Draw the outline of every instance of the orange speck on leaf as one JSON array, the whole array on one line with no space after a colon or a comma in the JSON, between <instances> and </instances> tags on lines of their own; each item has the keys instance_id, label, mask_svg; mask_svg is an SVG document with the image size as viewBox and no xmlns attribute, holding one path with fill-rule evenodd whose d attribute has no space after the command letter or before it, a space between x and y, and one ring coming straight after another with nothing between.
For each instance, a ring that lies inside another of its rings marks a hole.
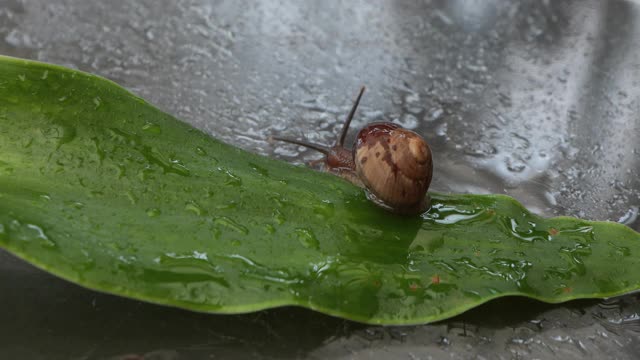
<instances>
[{"instance_id":1,"label":"orange speck on leaf","mask_svg":"<svg viewBox=\"0 0 640 360\"><path fill-rule=\"evenodd\" d=\"M559 232L558 230L554 228L550 228L548 231L550 235L554 236L558 234Z\"/></svg>"},{"instance_id":2,"label":"orange speck on leaf","mask_svg":"<svg viewBox=\"0 0 640 360\"><path fill-rule=\"evenodd\" d=\"M435 274L437 275L432 276L431 280L432 284L440 284L440 279L439 275Z\"/></svg>"},{"instance_id":3,"label":"orange speck on leaf","mask_svg":"<svg viewBox=\"0 0 640 360\"><path fill-rule=\"evenodd\" d=\"M413 282L409 285L409 290L412 291L416 291L418 289L419 285L417 283Z\"/></svg>"}]
</instances>

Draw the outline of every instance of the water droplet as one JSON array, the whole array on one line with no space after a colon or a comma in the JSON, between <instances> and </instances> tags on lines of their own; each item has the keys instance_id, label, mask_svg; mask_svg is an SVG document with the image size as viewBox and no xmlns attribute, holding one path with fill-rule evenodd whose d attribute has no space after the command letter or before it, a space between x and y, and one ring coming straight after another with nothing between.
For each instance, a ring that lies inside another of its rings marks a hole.
<instances>
[{"instance_id":1,"label":"water droplet","mask_svg":"<svg viewBox=\"0 0 640 360\"><path fill-rule=\"evenodd\" d=\"M295 231L301 244L306 248L318 249L319 247L319 242L318 240L310 229L300 228L299 228L295 230Z\"/></svg>"},{"instance_id":2,"label":"water droplet","mask_svg":"<svg viewBox=\"0 0 640 360\"><path fill-rule=\"evenodd\" d=\"M482 158L491 156L497 154L497 149L491 144L487 142L476 141L464 145L464 153L471 156L478 157L482 157Z\"/></svg>"},{"instance_id":3,"label":"water droplet","mask_svg":"<svg viewBox=\"0 0 640 360\"><path fill-rule=\"evenodd\" d=\"M445 115L445 110L441 107L437 107L433 108L428 111L424 118L425 121L431 122L439 119Z\"/></svg>"},{"instance_id":4,"label":"water droplet","mask_svg":"<svg viewBox=\"0 0 640 360\"><path fill-rule=\"evenodd\" d=\"M631 255L631 251L630 248L624 246L620 246L610 241L608 243L611 247L615 249L618 256L629 256Z\"/></svg>"},{"instance_id":5,"label":"water droplet","mask_svg":"<svg viewBox=\"0 0 640 360\"><path fill-rule=\"evenodd\" d=\"M493 209L489 209L470 207L466 208L441 204L435 204L430 211L422 215L423 219L427 220L431 220L439 224L444 224L449 225L475 223L493 221L495 216L495 212Z\"/></svg>"},{"instance_id":6,"label":"water droplet","mask_svg":"<svg viewBox=\"0 0 640 360\"><path fill-rule=\"evenodd\" d=\"M91 256L90 252L84 249L80 251L83 256L83 258L78 260L77 262L72 265L75 269L81 272L85 272L95 267L95 261ZM80 276L82 276L82 273L80 273Z\"/></svg>"},{"instance_id":7,"label":"water droplet","mask_svg":"<svg viewBox=\"0 0 640 360\"><path fill-rule=\"evenodd\" d=\"M161 133L161 127L155 123L147 122L142 126L142 130L148 133L156 135Z\"/></svg>"},{"instance_id":8,"label":"water droplet","mask_svg":"<svg viewBox=\"0 0 640 360\"><path fill-rule=\"evenodd\" d=\"M521 219L520 220L513 218L507 217L503 217L500 222L503 228L508 230L509 234L521 240L528 242L532 242L538 240L546 241L550 239L549 229L541 230L536 229L536 224L532 222Z\"/></svg>"},{"instance_id":9,"label":"water droplet","mask_svg":"<svg viewBox=\"0 0 640 360\"><path fill-rule=\"evenodd\" d=\"M505 160L507 169L512 172L521 173L526 168L526 164L525 163L521 161L516 159L512 159L511 157L506 157Z\"/></svg>"},{"instance_id":10,"label":"water droplet","mask_svg":"<svg viewBox=\"0 0 640 360\"><path fill-rule=\"evenodd\" d=\"M363 235L362 233L355 228L346 224L344 225L343 226L343 233L345 241L350 242L357 242Z\"/></svg>"},{"instance_id":11,"label":"water droplet","mask_svg":"<svg viewBox=\"0 0 640 360\"><path fill-rule=\"evenodd\" d=\"M229 170L227 169L222 168L218 168L218 170L224 173L226 178L224 184L224 185L238 187L242 185L242 181L240 177L239 177Z\"/></svg>"},{"instance_id":12,"label":"water droplet","mask_svg":"<svg viewBox=\"0 0 640 360\"><path fill-rule=\"evenodd\" d=\"M215 209L220 210L226 210L233 209L237 208L238 204L236 201L237 200L230 200L228 201L215 206ZM212 192L208 192L207 194L208 196L206 197L210 197L214 195L214 193Z\"/></svg>"},{"instance_id":13,"label":"water droplet","mask_svg":"<svg viewBox=\"0 0 640 360\"><path fill-rule=\"evenodd\" d=\"M274 149L274 153L281 156L290 157L297 157L300 153L297 151L295 149L292 145L287 144L287 145L278 146Z\"/></svg>"},{"instance_id":14,"label":"water droplet","mask_svg":"<svg viewBox=\"0 0 640 360\"><path fill-rule=\"evenodd\" d=\"M257 172L260 175L264 177L269 177L269 173L267 169L258 165L253 163L249 163L249 164L253 170Z\"/></svg>"},{"instance_id":15,"label":"water droplet","mask_svg":"<svg viewBox=\"0 0 640 360\"><path fill-rule=\"evenodd\" d=\"M274 234L276 231L275 227L271 224L266 224L265 227L265 231L269 234Z\"/></svg>"},{"instance_id":16,"label":"water droplet","mask_svg":"<svg viewBox=\"0 0 640 360\"><path fill-rule=\"evenodd\" d=\"M42 133L45 138L55 140L57 141L57 146L58 148L62 145L70 142L75 139L77 132L75 127L67 124L59 123L53 123L52 126L42 130Z\"/></svg>"},{"instance_id":17,"label":"water droplet","mask_svg":"<svg viewBox=\"0 0 640 360\"><path fill-rule=\"evenodd\" d=\"M132 191L128 191L123 195L125 195L132 205L134 205L136 204L138 200L134 193Z\"/></svg>"},{"instance_id":18,"label":"water droplet","mask_svg":"<svg viewBox=\"0 0 640 360\"><path fill-rule=\"evenodd\" d=\"M159 209L155 208L150 208L146 210L146 214L150 217L155 217L161 214L161 211Z\"/></svg>"},{"instance_id":19,"label":"water droplet","mask_svg":"<svg viewBox=\"0 0 640 360\"><path fill-rule=\"evenodd\" d=\"M73 202L69 202L68 205L74 208L79 210L83 208L84 208L85 204L81 202L75 201L71 201Z\"/></svg>"},{"instance_id":20,"label":"water droplet","mask_svg":"<svg viewBox=\"0 0 640 360\"><path fill-rule=\"evenodd\" d=\"M202 148L203 147L197 146L195 150L196 154L200 156L205 156L207 155L206 151Z\"/></svg>"},{"instance_id":21,"label":"water droplet","mask_svg":"<svg viewBox=\"0 0 640 360\"><path fill-rule=\"evenodd\" d=\"M94 145L94 149L93 149L98 158L99 163L102 164L103 161L105 157L105 153L103 149L100 146L98 138L95 137L91 138L91 139Z\"/></svg>"},{"instance_id":22,"label":"water droplet","mask_svg":"<svg viewBox=\"0 0 640 360\"><path fill-rule=\"evenodd\" d=\"M328 200L323 200L321 204L319 205L314 206L313 209L314 213L320 216L325 219L329 219L329 218L333 217L335 210L334 204L332 203Z\"/></svg>"},{"instance_id":23,"label":"water droplet","mask_svg":"<svg viewBox=\"0 0 640 360\"><path fill-rule=\"evenodd\" d=\"M40 226L33 224L28 223L24 223L24 224L19 221L14 219L9 224L8 229L8 233L11 237L16 239L20 241L27 241L38 240L42 246L50 248L56 247L56 243L48 237L44 230Z\"/></svg>"},{"instance_id":24,"label":"water droplet","mask_svg":"<svg viewBox=\"0 0 640 360\"><path fill-rule=\"evenodd\" d=\"M153 171L151 168L147 167L140 169L137 174L137 178L141 181L143 181L143 182L149 179L153 179L154 177L152 176L153 172Z\"/></svg>"},{"instance_id":25,"label":"water droplet","mask_svg":"<svg viewBox=\"0 0 640 360\"><path fill-rule=\"evenodd\" d=\"M214 218L214 224L222 226L239 233L243 235L248 235L249 231L248 228L227 217L223 216L219 217Z\"/></svg>"},{"instance_id":26,"label":"water droplet","mask_svg":"<svg viewBox=\"0 0 640 360\"><path fill-rule=\"evenodd\" d=\"M551 206L555 206L557 205L557 201L555 196L558 194L553 192L547 191L545 191L543 195L544 195L545 198Z\"/></svg>"},{"instance_id":27,"label":"water droplet","mask_svg":"<svg viewBox=\"0 0 640 360\"><path fill-rule=\"evenodd\" d=\"M448 124L446 123L442 123L441 125L436 128L436 135L443 137L448 137L448 133L447 135L448 129Z\"/></svg>"},{"instance_id":28,"label":"water droplet","mask_svg":"<svg viewBox=\"0 0 640 360\"><path fill-rule=\"evenodd\" d=\"M191 212L198 216L204 215L203 214L204 212L202 208L194 201L190 201L185 204L185 210L189 212Z\"/></svg>"},{"instance_id":29,"label":"water droplet","mask_svg":"<svg viewBox=\"0 0 640 360\"><path fill-rule=\"evenodd\" d=\"M196 283L201 283L228 288L231 285L219 274L221 270L217 265L213 265L209 260L207 253L196 251L184 254L168 253L163 254L153 260L167 270L149 269L144 269L144 280L152 283L161 282L174 282L183 284Z\"/></svg>"},{"instance_id":30,"label":"water droplet","mask_svg":"<svg viewBox=\"0 0 640 360\"><path fill-rule=\"evenodd\" d=\"M137 147L137 150L141 152L149 162L153 163L160 166L165 173L173 173L184 177L190 176L190 170L178 159L167 157L154 147L143 146L141 147Z\"/></svg>"},{"instance_id":31,"label":"water droplet","mask_svg":"<svg viewBox=\"0 0 640 360\"><path fill-rule=\"evenodd\" d=\"M407 129L414 129L418 127L418 120L415 115L411 114L406 114L400 118L396 119L393 120L393 122Z\"/></svg>"},{"instance_id":32,"label":"water droplet","mask_svg":"<svg viewBox=\"0 0 640 360\"><path fill-rule=\"evenodd\" d=\"M631 225L635 223L639 216L640 208L637 206L632 206L623 216L622 215L618 221L618 222L625 225Z\"/></svg>"},{"instance_id":33,"label":"water droplet","mask_svg":"<svg viewBox=\"0 0 640 360\"><path fill-rule=\"evenodd\" d=\"M138 140L135 135L116 128L108 128L107 130L110 140L114 141L114 142L122 144L126 144L130 146L137 147L140 145Z\"/></svg>"},{"instance_id":34,"label":"water droplet","mask_svg":"<svg viewBox=\"0 0 640 360\"><path fill-rule=\"evenodd\" d=\"M282 225L286 220L286 218L279 209L274 209L273 214L272 216L274 220L278 225Z\"/></svg>"},{"instance_id":35,"label":"water droplet","mask_svg":"<svg viewBox=\"0 0 640 360\"><path fill-rule=\"evenodd\" d=\"M102 99L98 96L97 96L93 98L94 108L94 109L98 109L102 104Z\"/></svg>"}]
</instances>

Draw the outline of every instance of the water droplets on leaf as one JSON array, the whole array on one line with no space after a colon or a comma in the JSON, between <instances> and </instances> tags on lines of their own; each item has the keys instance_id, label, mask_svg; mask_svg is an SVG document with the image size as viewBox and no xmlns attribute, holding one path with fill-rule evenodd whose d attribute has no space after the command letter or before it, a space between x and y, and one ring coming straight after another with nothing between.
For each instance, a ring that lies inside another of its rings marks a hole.
<instances>
[{"instance_id":1,"label":"water droplets on leaf","mask_svg":"<svg viewBox=\"0 0 640 360\"><path fill-rule=\"evenodd\" d=\"M102 164L105 158L105 151L100 147L100 143L97 137L92 137L91 140L92 141L94 146L93 150L94 150L96 155L98 158L99 164Z\"/></svg>"},{"instance_id":2,"label":"water droplets on leaf","mask_svg":"<svg viewBox=\"0 0 640 360\"><path fill-rule=\"evenodd\" d=\"M327 219L329 219L334 216L335 211L335 207L333 203L331 201L327 200L323 200L320 204L316 205L313 206L313 210L315 214L321 217L326 220Z\"/></svg>"},{"instance_id":3,"label":"water droplets on leaf","mask_svg":"<svg viewBox=\"0 0 640 360\"><path fill-rule=\"evenodd\" d=\"M82 259L77 261L73 266L76 271L78 271L80 277L85 272L93 268L94 268L96 263L94 258L91 255L90 251L89 251L85 249L81 249L80 252L82 255Z\"/></svg>"},{"instance_id":4,"label":"water droplets on leaf","mask_svg":"<svg viewBox=\"0 0 640 360\"><path fill-rule=\"evenodd\" d=\"M81 202L77 201L69 201L65 204L72 208L78 210L82 210L85 206L85 204Z\"/></svg>"},{"instance_id":5,"label":"water droplets on leaf","mask_svg":"<svg viewBox=\"0 0 640 360\"><path fill-rule=\"evenodd\" d=\"M218 210L229 210L234 209L238 207L238 202L235 200L230 200L228 201L215 206L215 209Z\"/></svg>"},{"instance_id":6,"label":"water droplets on leaf","mask_svg":"<svg viewBox=\"0 0 640 360\"><path fill-rule=\"evenodd\" d=\"M137 174L137 178L141 181L143 182L149 180L153 180L155 177L153 175L154 172L149 165L145 167L140 169Z\"/></svg>"},{"instance_id":7,"label":"water droplets on leaf","mask_svg":"<svg viewBox=\"0 0 640 360\"><path fill-rule=\"evenodd\" d=\"M261 176L267 178L269 177L269 173L267 169L254 163L249 163L250 167L255 171Z\"/></svg>"},{"instance_id":8,"label":"water droplets on leaf","mask_svg":"<svg viewBox=\"0 0 640 360\"><path fill-rule=\"evenodd\" d=\"M65 123L59 122L49 124L47 128L42 129L42 133L45 138L57 141L56 142L56 148L61 148L59 147L74 140L77 134L77 129L73 126Z\"/></svg>"},{"instance_id":9,"label":"water droplets on leaf","mask_svg":"<svg viewBox=\"0 0 640 360\"><path fill-rule=\"evenodd\" d=\"M150 208L146 210L146 212L147 216L152 217L156 217L160 215L161 213L161 211L159 209L155 208Z\"/></svg>"},{"instance_id":10,"label":"water droplets on leaf","mask_svg":"<svg viewBox=\"0 0 640 360\"><path fill-rule=\"evenodd\" d=\"M132 205L134 205L138 202L138 198L133 191L126 191L123 195L127 198Z\"/></svg>"},{"instance_id":11,"label":"water droplets on leaf","mask_svg":"<svg viewBox=\"0 0 640 360\"><path fill-rule=\"evenodd\" d=\"M273 214L272 212L272 217L276 224L281 225L285 223L286 222L286 218L282 212L278 209L274 209Z\"/></svg>"},{"instance_id":12,"label":"water droplets on leaf","mask_svg":"<svg viewBox=\"0 0 640 360\"><path fill-rule=\"evenodd\" d=\"M275 227L271 224L265 224L264 227L266 233L270 234L274 234L276 231Z\"/></svg>"},{"instance_id":13,"label":"water droplets on leaf","mask_svg":"<svg viewBox=\"0 0 640 360\"><path fill-rule=\"evenodd\" d=\"M146 267L141 275L144 280L154 283L162 282L160 283L174 284L179 287L183 288L189 288L198 287L202 290L207 289L201 296L211 296L218 298L220 287L227 289L232 285L222 276L223 269L218 265L213 265L209 260L207 254L203 252L194 251L190 253L178 254L169 252L162 254L153 261L162 267L156 268ZM187 292L184 296L183 300L187 301L191 300L192 293Z\"/></svg>"},{"instance_id":14,"label":"water droplets on leaf","mask_svg":"<svg viewBox=\"0 0 640 360\"><path fill-rule=\"evenodd\" d=\"M305 248L318 249L320 244L318 240L315 236L312 230L304 228L299 228L295 230L296 235L297 233L298 240Z\"/></svg>"},{"instance_id":15,"label":"water droplets on leaf","mask_svg":"<svg viewBox=\"0 0 640 360\"><path fill-rule=\"evenodd\" d=\"M223 173L225 177L224 185L236 187L238 187L242 185L242 179L231 171L231 170L225 168L219 167L217 169L218 171Z\"/></svg>"},{"instance_id":16,"label":"water droplets on leaf","mask_svg":"<svg viewBox=\"0 0 640 360\"><path fill-rule=\"evenodd\" d=\"M161 133L161 127L155 123L147 122L142 126L142 130L147 133L155 135L157 135Z\"/></svg>"},{"instance_id":17,"label":"water droplets on leaf","mask_svg":"<svg viewBox=\"0 0 640 360\"><path fill-rule=\"evenodd\" d=\"M94 110L97 110L102 104L102 99L98 96L97 96L93 98Z\"/></svg>"},{"instance_id":18,"label":"water droplets on leaf","mask_svg":"<svg viewBox=\"0 0 640 360\"><path fill-rule=\"evenodd\" d=\"M198 216L203 216L201 215L205 214L205 210L196 202L192 200L186 203L184 207L185 211L190 212Z\"/></svg>"},{"instance_id":19,"label":"water droplets on leaf","mask_svg":"<svg viewBox=\"0 0 640 360\"><path fill-rule=\"evenodd\" d=\"M41 227L35 224L27 223L23 223L16 219L13 219L8 225L5 231L9 237L21 241L29 242L32 241L38 241L41 246L48 248L56 248L56 243L52 240L49 237Z\"/></svg>"},{"instance_id":20,"label":"water droplets on leaf","mask_svg":"<svg viewBox=\"0 0 640 360\"><path fill-rule=\"evenodd\" d=\"M153 147L144 146L137 148L145 157L150 162L160 166L165 173L171 173L187 177L191 175L190 170L178 159L166 156L157 149Z\"/></svg>"},{"instance_id":21,"label":"water droplets on leaf","mask_svg":"<svg viewBox=\"0 0 640 360\"><path fill-rule=\"evenodd\" d=\"M249 233L248 228L240 224L234 220L225 216L215 217L213 223L236 232L242 235L248 235Z\"/></svg>"},{"instance_id":22,"label":"water droplets on leaf","mask_svg":"<svg viewBox=\"0 0 640 360\"><path fill-rule=\"evenodd\" d=\"M423 219L428 220L432 220L436 223L446 225L461 225L473 223L490 222L494 220L495 216L495 210L482 208L480 207L474 208L436 204L427 212L422 215Z\"/></svg>"},{"instance_id":23,"label":"water droplets on leaf","mask_svg":"<svg viewBox=\"0 0 640 360\"><path fill-rule=\"evenodd\" d=\"M161 167L165 173L171 173L187 177L191 175L190 171L179 159L165 155L159 148L143 145L137 135L115 128L108 128L107 131L111 141L118 143L125 144L135 149L145 157L149 163L157 165Z\"/></svg>"},{"instance_id":24,"label":"water droplets on leaf","mask_svg":"<svg viewBox=\"0 0 640 360\"><path fill-rule=\"evenodd\" d=\"M139 146L139 141L136 135L130 133L117 128L106 128L106 132L108 135L110 140L116 143L129 145L135 147Z\"/></svg>"},{"instance_id":25,"label":"water droplets on leaf","mask_svg":"<svg viewBox=\"0 0 640 360\"><path fill-rule=\"evenodd\" d=\"M202 148L203 147L197 146L195 149L196 154L200 156L205 156L207 155L206 151Z\"/></svg>"},{"instance_id":26,"label":"water droplets on leaf","mask_svg":"<svg viewBox=\"0 0 640 360\"><path fill-rule=\"evenodd\" d=\"M363 234L356 228L347 224L342 224L343 230L343 236L345 241L349 243L357 242L361 238Z\"/></svg>"},{"instance_id":27,"label":"water droplets on leaf","mask_svg":"<svg viewBox=\"0 0 640 360\"><path fill-rule=\"evenodd\" d=\"M550 240L550 235L548 230L538 230L536 224L530 221L527 221L510 217L500 217L499 223L503 229L507 230L509 235L526 242L533 242L538 240L542 241L546 241Z\"/></svg>"}]
</instances>

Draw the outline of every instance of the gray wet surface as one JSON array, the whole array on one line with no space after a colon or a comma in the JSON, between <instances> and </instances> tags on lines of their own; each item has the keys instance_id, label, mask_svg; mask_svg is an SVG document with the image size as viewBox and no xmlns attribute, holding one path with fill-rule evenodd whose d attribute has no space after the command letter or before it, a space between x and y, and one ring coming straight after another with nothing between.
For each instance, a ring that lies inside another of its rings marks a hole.
<instances>
[{"instance_id":1,"label":"gray wet surface","mask_svg":"<svg viewBox=\"0 0 640 360\"><path fill-rule=\"evenodd\" d=\"M639 232L640 182L640 4L632 1L499 1L495 0L407 1L264 1L146 0L142 1L48 0L0 0L0 54L51 62L95 73L118 82L166 111L220 139L250 151L297 163L317 158L317 154L293 145L267 143L268 136L277 133L331 144L360 85L369 87L352 127L356 129L369 121L395 121L424 135L431 145L435 158L433 190L445 192L502 193L514 196L530 209L545 216L565 215L622 222ZM206 315L166 308L88 291L48 275L0 251L0 359L185 359L236 358L455 359L639 358L640 354L640 297L634 294L607 301L578 301L556 306L518 298L496 300L451 320L424 326L396 327L365 326L294 307L235 316Z\"/></svg>"}]
</instances>

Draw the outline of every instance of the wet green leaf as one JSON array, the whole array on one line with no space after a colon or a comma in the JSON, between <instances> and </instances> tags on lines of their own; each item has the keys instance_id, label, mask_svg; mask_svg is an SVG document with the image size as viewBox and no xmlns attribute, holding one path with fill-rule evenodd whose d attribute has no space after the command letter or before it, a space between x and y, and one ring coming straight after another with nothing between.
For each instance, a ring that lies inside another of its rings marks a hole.
<instances>
[{"instance_id":1,"label":"wet green leaf","mask_svg":"<svg viewBox=\"0 0 640 360\"><path fill-rule=\"evenodd\" d=\"M361 190L335 177L248 153L215 140L155 108L115 84L95 76L47 64L2 57L0 61L0 245L20 257L59 276L89 288L161 304L214 313L238 313L285 305L296 305L367 323L400 324L422 323L450 317L499 296L522 295L553 303L578 298L606 297L640 289L640 234L618 224L566 218L543 219L529 213L513 199L503 196L433 194L433 209L422 217L404 218L389 214L369 203Z\"/></svg>"}]
</instances>

